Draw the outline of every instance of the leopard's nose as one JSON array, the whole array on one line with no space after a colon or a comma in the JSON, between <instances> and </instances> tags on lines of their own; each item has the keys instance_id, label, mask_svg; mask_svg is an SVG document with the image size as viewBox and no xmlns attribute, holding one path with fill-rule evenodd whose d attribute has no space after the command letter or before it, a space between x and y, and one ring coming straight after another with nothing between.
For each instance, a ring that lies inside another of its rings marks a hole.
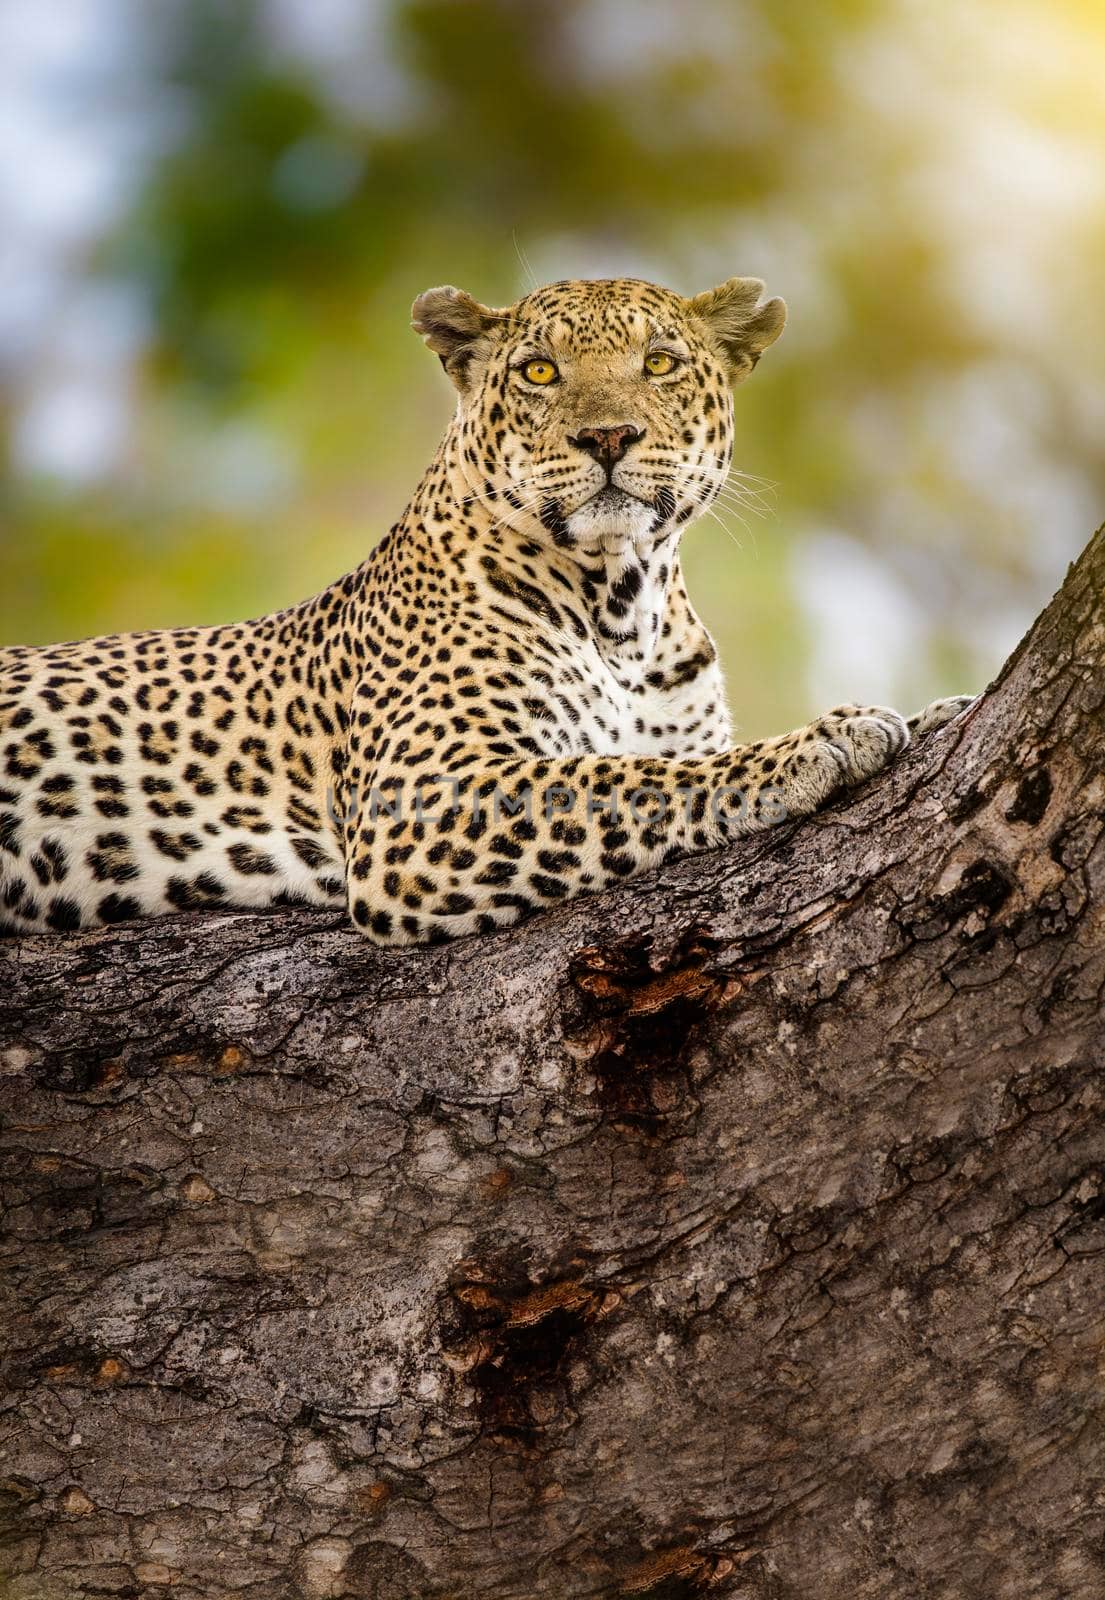
<instances>
[{"instance_id":1,"label":"leopard's nose","mask_svg":"<svg viewBox=\"0 0 1105 1600\"><path fill-rule=\"evenodd\" d=\"M608 474L615 463L621 460L630 446L640 440L644 434L644 429L629 424L612 427L583 428L574 436L570 436L569 443L582 450L606 468Z\"/></svg>"}]
</instances>

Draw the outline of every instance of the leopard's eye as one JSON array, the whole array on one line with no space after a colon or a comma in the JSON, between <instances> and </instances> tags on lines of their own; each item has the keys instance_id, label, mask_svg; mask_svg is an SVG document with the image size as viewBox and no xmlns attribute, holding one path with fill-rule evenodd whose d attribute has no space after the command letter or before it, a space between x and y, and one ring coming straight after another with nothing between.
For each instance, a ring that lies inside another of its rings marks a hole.
<instances>
[{"instance_id":1,"label":"leopard's eye","mask_svg":"<svg viewBox=\"0 0 1105 1600\"><path fill-rule=\"evenodd\" d=\"M534 359L525 363L521 370L523 376L528 382L542 386L552 383L559 375L557 367L551 361L543 359Z\"/></svg>"},{"instance_id":2,"label":"leopard's eye","mask_svg":"<svg viewBox=\"0 0 1105 1600\"><path fill-rule=\"evenodd\" d=\"M645 371L652 376L662 376L670 373L678 366L677 358L665 351L655 351L645 357Z\"/></svg>"}]
</instances>

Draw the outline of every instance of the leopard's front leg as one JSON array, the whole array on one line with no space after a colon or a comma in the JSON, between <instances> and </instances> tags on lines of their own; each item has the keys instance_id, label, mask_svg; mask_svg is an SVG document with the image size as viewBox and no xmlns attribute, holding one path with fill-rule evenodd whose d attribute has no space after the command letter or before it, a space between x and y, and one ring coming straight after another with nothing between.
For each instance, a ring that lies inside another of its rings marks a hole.
<instances>
[{"instance_id":1,"label":"leopard's front leg","mask_svg":"<svg viewBox=\"0 0 1105 1600\"><path fill-rule=\"evenodd\" d=\"M437 774L428 760L411 767L377 767L365 786L354 775L345 826L349 906L356 925L382 944L427 942L507 925L576 894L601 888L679 855L706 850L733 839L812 812L843 788L857 783L883 768L910 740L905 722L897 713L883 708L846 706L791 734L702 758L684 760L645 756L502 760L472 752L458 771Z\"/></svg>"}]
</instances>

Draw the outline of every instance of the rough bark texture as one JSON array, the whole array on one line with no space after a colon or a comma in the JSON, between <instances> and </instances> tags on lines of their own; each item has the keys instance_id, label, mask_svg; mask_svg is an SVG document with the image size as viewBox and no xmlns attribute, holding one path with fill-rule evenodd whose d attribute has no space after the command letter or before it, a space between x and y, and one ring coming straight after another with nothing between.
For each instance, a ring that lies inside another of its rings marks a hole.
<instances>
[{"instance_id":1,"label":"rough bark texture","mask_svg":"<svg viewBox=\"0 0 1105 1600\"><path fill-rule=\"evenodd\" d=\"M328 914L198 915L6 947L0 1008L6 1207L0 1479L8 1526L0 1560L10 1600L102 1595L183 1600L721 1595L794 1600L961 1600L1105 1596L1105 1156L1102 1019L1105 972L1105 538L1100 533L985 699L856 797L801 826L670 868L507 933L419 953L379 952Z\"/></svg>"}]
</instances>

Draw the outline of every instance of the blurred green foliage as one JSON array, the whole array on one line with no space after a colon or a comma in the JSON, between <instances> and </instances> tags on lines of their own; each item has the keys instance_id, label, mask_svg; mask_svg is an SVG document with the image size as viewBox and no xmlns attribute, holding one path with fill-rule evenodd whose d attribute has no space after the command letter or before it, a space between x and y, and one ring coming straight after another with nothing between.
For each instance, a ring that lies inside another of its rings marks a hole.
<instances>
[{"instance_id":1,"label":"blurred green foliage","mask_svg":"<svg viewBox=\"0 0 1105 1600\"><path fill-rule=\"evenodd\" d=\"M621 273L655 277L689 293L737 272L761 274L791 302L791 329L738 398L739 466L778 486L739 519L728 509L689 532L685 558L693 594L719 638L740 723L752 734L801 721L822 698L923 698L973 685L993 670L1105 503L1099 394L1105 323L1097 283L1105 253L1100 189L1068 198L1064 162L1101 161L1105 116L1093 92L1105 59L1099 16L1074 0L1038 5L981 0L975 9L855 0L689 0L680 8L630 0L407 0L341 11L349 45L329 56L296 32L296 5L192 0L185 6L143 9L149 99L176 107L176 123L123 214L106 227L80 266L83 276L128 286L150 319L135 371L125 447L100 475L76 485L13 462L6 479L0 638L21 641L254 614L299 599L360 560L401 509L447 418L452 393L407 326L412 296L434 282L457 281L487 301L509 302L538 278ZM805 573L836 595L811 611ZM13 427L21 398L14 384L0 414ZM1059 343L1060 303L1077 339ZM836 683L846 665L863 681Z\"/></svg>"}]
</instances>

